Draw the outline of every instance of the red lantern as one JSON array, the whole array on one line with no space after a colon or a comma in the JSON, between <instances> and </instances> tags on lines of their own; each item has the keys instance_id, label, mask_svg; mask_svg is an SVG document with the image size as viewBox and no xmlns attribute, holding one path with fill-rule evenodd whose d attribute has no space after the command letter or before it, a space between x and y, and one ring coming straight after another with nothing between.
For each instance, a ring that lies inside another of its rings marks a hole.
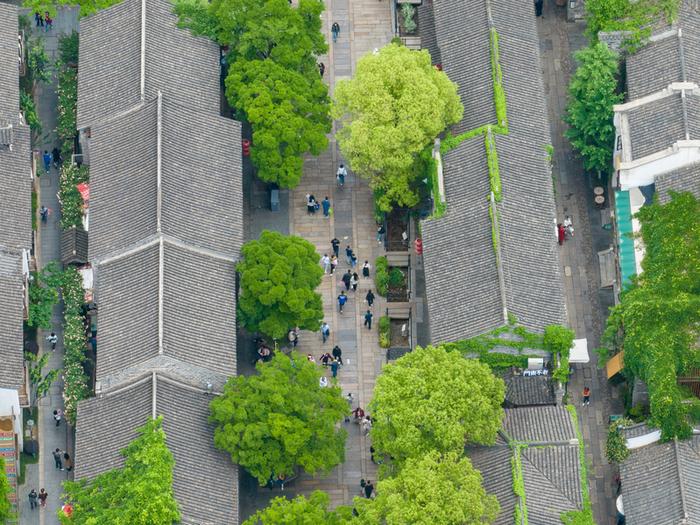
<instances>
[{"instance_id":1,"label":"red lantern","mask_svg":"<svg viewBox=\"0 0 700 525\"><path fill-rule=\"evenodd\" d=\"M420 238L416 238L414 242L415 253L418 255L422 255L423 253L423 248L422 239Z\"/></svg>"},{"instance_id":2,"label":"red lantern","mask_svg":"<svg viewBox=\"0 0 700 525\"><path fill-rule=\"evenodd\" d=\"M246 139L242 139L242 148L243 156L249 156L250 154L250 148L251 144L250 140Z\"/></svg>"}]
</instances>

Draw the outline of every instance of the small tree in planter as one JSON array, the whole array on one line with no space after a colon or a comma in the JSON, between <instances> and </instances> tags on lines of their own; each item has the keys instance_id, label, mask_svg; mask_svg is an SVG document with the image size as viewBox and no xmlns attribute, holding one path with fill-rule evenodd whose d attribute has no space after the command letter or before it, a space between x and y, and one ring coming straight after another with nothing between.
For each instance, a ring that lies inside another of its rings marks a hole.
<instances>
[{"instance_id":1,"label":"small tree in planter","mask_svg":"<svg viewBox=\"0 0 700 525\"><path fill-rule=\"evenodd\" d=\"M391 321L389 316L382 316L379 320L378 326L379 334L379 343L380 347L385 348L389 348L391 345Z\"/></svg>"},{"instance_id":2,"label":"small tree in planter","mask_svg":"<svg viewBox=\"0 0 700 525\"><path fill-rule=\"evenodd\" d=\"M415 32L417 28L417 25L414 19L416 11L415 7L412 5L407 3L402 5L401 9L401 13L403 18L403 28L407 34L411 34Z\"/></svg>"}]
</instances>

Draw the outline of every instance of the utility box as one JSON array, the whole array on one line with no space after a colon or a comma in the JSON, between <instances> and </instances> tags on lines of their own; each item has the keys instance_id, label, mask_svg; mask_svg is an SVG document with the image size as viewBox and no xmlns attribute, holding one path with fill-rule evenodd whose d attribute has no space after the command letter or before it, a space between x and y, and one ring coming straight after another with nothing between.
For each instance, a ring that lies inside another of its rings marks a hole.
<instances>
[{"instance_id":1,"label":"utility box","mask_svg":"<svg viewBox=\"0 0 700 525\"><path fill-rule=\"evenodd\" d=\"M279 189L275 188L270 190L270 209L274 212L279 211L280 207L280 202Z\"/></svg>"}]
</instances>

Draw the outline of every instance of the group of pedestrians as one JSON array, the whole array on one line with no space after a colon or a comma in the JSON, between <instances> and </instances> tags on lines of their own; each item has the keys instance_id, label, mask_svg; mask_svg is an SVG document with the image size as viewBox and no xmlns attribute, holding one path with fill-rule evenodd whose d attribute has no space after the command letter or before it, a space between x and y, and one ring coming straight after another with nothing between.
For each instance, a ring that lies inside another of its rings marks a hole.
<instances>
[{"instance_id":1,"label":"group of pedestrians","mask_svg":"<svg viewBox=\"0 0 700 525\"><path fill-rule=\"evenodd\" d=\"M36 27L42 27L46 31L52 29L53 24L53 20L48 10L43 15L39 12L35 12L35 19Z\"/></svg>"},{"instance_id":2,"label":"group of pedestrians","mask_svg":"<svg viewBox=\"0 0 700 525\"><path fill-rule=\"evenodd\" d=\"M28 497L31 510L35 509L38 505L37 500L42 508L46 507L46 505L48 494L44 488L41 488L38 494L34 488L29 492Z\"/></svg>"}]
</instances>

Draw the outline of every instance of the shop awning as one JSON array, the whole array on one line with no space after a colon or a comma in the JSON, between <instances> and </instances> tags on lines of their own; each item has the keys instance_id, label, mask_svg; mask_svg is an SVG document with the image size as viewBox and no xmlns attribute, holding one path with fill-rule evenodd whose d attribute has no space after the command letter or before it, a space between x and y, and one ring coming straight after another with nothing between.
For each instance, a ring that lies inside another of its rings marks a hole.
<instances>
[{"instance_id":1,"label":"shop awning","mask_svg":"<svg viewBox=\"0 0 700 525\"><path fill-rule=\"evenodd\" d=\"M587 338L577 339L573 340L573 345L570 351L569 360L570 363L588 363L590 359L589 357L587 345Z\"/></svg>"},{"instance_id":2,"label":"shop awning","mask_svg":"<svg viewBox=\"0 0 700 525\"><path fill-rule=\"evenodd\" d=\"M631 277L637 273L634 242L631 236L633 232L632 213L632 208L630 198L629 191L615 191L615 218L617 229L618 254L623 287L629 283Z\"/></svg>"},{"instance_id":3,"label":"shop awning","mask_svg":"<svg viewBox=\"0 0 700 525\"><path fill-rule=\"evenodd\" d=\"M620 352L608 360L606 367L607 378L609 379L619 372L624 368L624 352Z\"/></svg>"}]
</instances>

